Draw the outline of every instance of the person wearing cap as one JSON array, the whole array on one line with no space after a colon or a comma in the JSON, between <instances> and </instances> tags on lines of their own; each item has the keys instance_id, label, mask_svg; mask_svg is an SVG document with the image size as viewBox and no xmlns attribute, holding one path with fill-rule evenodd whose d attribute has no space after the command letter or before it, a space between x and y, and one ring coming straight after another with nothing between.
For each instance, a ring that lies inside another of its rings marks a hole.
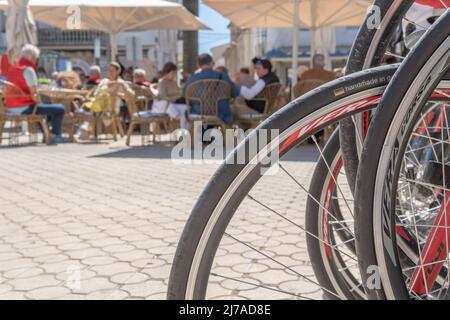
<instances>
[{"instance_id":1,"label":"person wearing cap","mask_svg":"<svg viewBox=\"0 0 450 320\"><path fill-rule=\"evenodd\" d=\"M280 83L279 78L272 71L272 63L267 59L255 59L251 62L253 62L255 67L255 71L259 79L258 79L254 85L250 87L242 86L240 90L240 95L245 98L246 105L253 110L259 113L264 113L265 103L262 101L251 100L254 98L267 86L274 83Z\"/></svg>"},{"instance_id":2,"label":"person wearing cap","mask_svg":"<svg viewBox=\"0 0 450 320\"><path fill-rule=\"evenodd\" d=\"M217 80L221 80L225 81L229 83L232 89L232 98L239 96L239 92L237 88L233 82L232 82L227 73L221 73L214 70L214 62L212 57L208 54L201 54L198 58L198 64L200 69L198 73L192 74L187 80L183 90L183 99L186 95L186 88L195 81L212 79ZM228 100L224 100L219 102L219 118L227 124L231 124L233 120L233 115ZM192 114L200 114L199 106L193 103L191 111Z\"/></svg>"}]
</instances>

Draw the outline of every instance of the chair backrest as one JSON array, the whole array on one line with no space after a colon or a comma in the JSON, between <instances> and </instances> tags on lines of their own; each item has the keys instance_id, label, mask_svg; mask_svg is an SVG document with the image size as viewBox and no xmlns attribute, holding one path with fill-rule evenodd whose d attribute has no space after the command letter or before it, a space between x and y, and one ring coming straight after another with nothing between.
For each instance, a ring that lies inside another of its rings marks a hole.
<instances>
[{"instance_id":1,"label":"chair backrest","mask_svg":"<svg viewBox=\"0 0 450 320\"><path fill-rule=\"evenodd\" d=\"M232 91L231 86L228 82L222 80L208 79L206 80L200 80L196 81L189 85L186 89L186 100L187 104L192 104L192 102L197 102L200 107L200 116L217 116L219 109L219 102L225 100L230 100Z\"/></svg>"},{"instance_id":2,"label":"chair backrest","mask_svg":"<svg viewBox=\"0 0 450 320\"><path fill-rule=\"evenodd\" d=\"M150 100L154 99L154 96L152 91L149 87L143 86L133 83L129 83L129 85L131 88L135 93L136 98L143 97L147 98L146 99Z\"/></svg>"},{"instance_id":3,"label":"chair backrest","mask_svg":"<svg viewBox=\"0 0 450 320\"><path fill-rule=\"evenodd\" d=\"M3 89L0 93L0 114L2 114L6 112L6 110L4 98L5 98L4 95Z\"/></svg>"},{"instance_id":4,"label":"chair backrest","mask_svg":"<svg viewBox=\"0 0 450 320\"><path fill-rule=\"evenodd\" d=\"M296 85L294 88L294 97L297 98L311 91L316 88L317 88L326 83L326 81L317 79L309 79L305 80L300 80Z\"/></svg>"},{"instance_id":5,"label":"chair backrest","mask_svg":"<svg viewBox=\"0 0 450 320\"><path fill-rule=\"evenodd\" d=\"M60 80L63 88L72 89L77 89L81 87L81 81L78 73L77 73L73 71L63 71L58 74L58 80Z\"/></svg>"},{"instance_id":6,"label":"chair backrest","mask_svg":"<svg viewBox=\"0 0 450 320\"><path fill-rule=\"evenodd\" d=\"M114 115L118 115L120 111L119 109L120 101L122 100L122 96L119 93L119 88L124 85L124 83L120 81L109 81L107 87L105 88L101 87L100 90L95 90L93 94L103 92L109 94L109 98L110 103L108 108L107 108L110 113ZM130 109L130 114L134 113L135 108L134 101L129 103L127 100L129 111Z\"/></svg>"},{"instance_id":7,"label":"chair backrest","mask_svg":"<svg viewBox=\"0 0 450 320\"><path fill-rule=\"evenodd\" d=\"M264 112L264 114L268 114L273 113L276 106L276 102L281 90L282 86L280 83L273 83L268 85L255 97L252 100L264 101L265 105Z\"/></svg>"},{"instance_id":8,"label":"chair backrest","mask_svg":"<svg viewBox=\"0 0 450 320\"><path fill-rule=\"evenodd\" d=\"M94 91L97 87L97 85L91 84L85 84L83 88L86 90L90 91L94 89Z\"/></svg>"},{"instance_id":9,"label":"chair backrest","mask_svg":"<svg viewBox=\"0 0 450 320\"><path fill-rule=\"evenodd\" d=\"M135 99L136 103L140 109L146 110L148 106L149 101L153 101L155 97L152 91L149 87L143 86L133 83L129 83L130 87L135 93Z\"/></svg>"},{"instance_id":10,"label":"chair backrest","mask_svg":"<svg viewBox=\"0 0 450 320\"><path fill-rule=\"evenodd\" d=\"M3 88L0 99L1 99L0 108L0 112L2 113L6 112L6 108L5 101L7 95L10 97L21 97L26 96L26 93L19 87L15 84L9 81L2 79L0 79L0 83L3 87ZM7 93L8 91L10 92L14 92L13 95ZM35 110L33 113L34 114Z\"/></svg>"}]
</instances>

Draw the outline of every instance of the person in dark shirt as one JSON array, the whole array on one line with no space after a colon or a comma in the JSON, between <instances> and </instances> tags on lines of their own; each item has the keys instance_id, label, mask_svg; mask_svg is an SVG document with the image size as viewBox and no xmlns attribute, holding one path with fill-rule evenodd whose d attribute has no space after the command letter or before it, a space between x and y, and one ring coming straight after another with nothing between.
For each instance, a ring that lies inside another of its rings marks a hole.
<instances>
[{"instance_id":1,"label":"person in dark shirt","mask_svg":"<svg viewBox=\"0 0 450 320\"><path fill-rule=\"evenodd\" d=\"M240 90L240 95L246 99L246 105L259 113L264 113L265 103L262 101L251 100L263 91L265 87L271 84L276 83L280 83L279 79L272 70L272 63L267 59L260 59L258 60L254 60L255 70L256 73L259 78L254 85L250 87L242 86Z\"/></svg>"},{"instance_id":2,"label":"person in dark shirt","mask_svg":"<svg viewBox=\"0 0 450 320\"><path fill-rule=\"evenodd\" d=\"M186 89L191 83L200 80L205 80L210 79L221 80L225 81L229 83L232 89L232 98L239 96L239 92L236 86L230 79L227 73L223 74L214 70L214 62L212 57L208 54L203 54L199 56L198 61L199 67L201 71L190 76L187 80L183 90L183 96L185 99ZM219 102L219 118L227 124L231 124L233 120L233 115L228 100L224 100ZM198 105L193 104L191 112L193 114L199 114L200 112Z\"/></svg>"}]
</instances>

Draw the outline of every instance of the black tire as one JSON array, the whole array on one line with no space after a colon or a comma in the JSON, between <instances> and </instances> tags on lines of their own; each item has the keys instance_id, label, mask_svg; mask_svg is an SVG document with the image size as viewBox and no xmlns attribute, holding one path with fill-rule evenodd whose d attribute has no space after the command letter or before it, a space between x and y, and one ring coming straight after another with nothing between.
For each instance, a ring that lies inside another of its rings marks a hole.
<instances>
[{"instance_id":1,"label":"black tire","mask_svg":"<svg viewBox=\"0 0 450 320\"><path fill-rule=\"evenodd\" d=\"M381 20L380 28L373 28L372 17L370 11L361 27L351 51L346 68L346 73L349 74L380 65L387 49L403 17L414 2L413 0L376 0L373 5L378 8ZM356 129L352 120L348 118L341 121L339 127L340 142L345 170L348 182L352 191L354 191L357 171L359 163L359 156L360 150L356 136ZM323 244L313 237L308 236L308 250L318 281L326 288L332 288L330 281L339 281L332 275L327 275L327 272L335 273L327 260L327 256L323 254ZM315 170L314 177L309 193L316 195L315 199L320 199L324 186L321 182L327 180L329 170L321 159ZM318 214L320 207L316 202L308 198L306 216L310 223L311 232L317 232ZM341 151L335 147L335 142L339 138L333 138L324 150L325 157L330 157L330 164L332 158ZM355 297L360 300L362 294L356 295L349 290L344 294L348 297ZM367 132L368 118L367 114L363 125L362 132ZM333 300L333 296L325 292L324 297ZM338 210L339 205L333 202L333 208Z\"/></svg>"},{"instance_id":2,"label":"black tire","mask_svg":"<svg viewBox=\"0 0 450 320\"><path fill-rule=\"evenodd\" d=\"M332 82L323 86L292 102L269 118L255 130L228 157L226 161L214 175L198 200L189 218L179 242L170 276L168 291L168 299L201 299L205 298L211 267L217 248L234 213L251 188L261 177L260 170L263 166L261 162L252 165L249 159L253 160L254 154L248 154L250 141L256 137L260 131L275 129L280 131L279 141L273 144L258 145L258 157L269 148L279 148L280 157L315 133L347 116L374 108L397 66L385 66L352 75ZM241 154L246 154L246 164L227 164ZM269 136L270 139L278 138Z\"/></svg>"},{"instance_id":3,"label":"black tire","mask_svg":"<svg viewBox=\"0 0 450 320\"><path fill-rule=\"evenodd\" d=\"M401 162L395 160L399 155L403 155L410 135L424 105L442 78L448 79L448 60L450 56L450 12L448 11L432 27L403 63L388 87L370 128L357 177L356 189L355 226L357 255L360 262L360 271L369 299L410 299L403 277L399 254L395 219L396 191ZM381 286L372 286L373 275L375 265L381 279Z\"/></svg>"},{"instance_id":4,"label":"black tire","mask_svg":"<svg viewBox=\"0 0 450 320\"><path fill-rule=\"evenodd\" d=\"M339 253L333 252L333 248L326 244L330 242L336 244L335 237L347 244L349 251L355 254L355 247L353 239L353 233L341 227L337 228L330 224L326 224L327 228L326 232L323 230L326 213L323 207L326 203L330 204L328 210L332 212L333 216L340 221L345 221L341 211L340 205L337 199L336 182L337 177L342 167L342 157L340 148L339 131L336 130L322 151L322 155L319 159L313 175L306 207L305 226L309 232L306 237L309 256L318 282L325 288L331 291L342 288L347 288L339 293L339 296L344 296L348 299L356 299L360 300L365 298L365 294L360 286L360 280L357 280L351 272L347 270L345 277L347 281L343 281L342 276L342 271L339 271L345 264ZM324 298L328 300L334 300L337 298L324 290ZM335 196L335 200L330 200L331 196ZM348 230L352 230L354 226L349 226ZM331 239L324 239L324 235L329 238Z\"/></svg>"},{"instance_id":5,"label":"black tire","mask_svg":"<svg viewBox=\"0 0 450 320\"><path fill-rule=\"evenodd\" d=\"M373 21L374 17L370 12L361 27L351 51L346 68L346 74L351 74L366 69L379 66L381 63L387 48L401 22L403 17L415 1L413 0L376 0L373 5L379 9L382 22L379 28L373 28ZM359 160L360 148L358 148L359 141L357 141L355 124L351 119L347 118L342 120L339 126L340 132L340 140L343 156L345 169L351 190L354 190Z\"/></svg>"}]
</instances>

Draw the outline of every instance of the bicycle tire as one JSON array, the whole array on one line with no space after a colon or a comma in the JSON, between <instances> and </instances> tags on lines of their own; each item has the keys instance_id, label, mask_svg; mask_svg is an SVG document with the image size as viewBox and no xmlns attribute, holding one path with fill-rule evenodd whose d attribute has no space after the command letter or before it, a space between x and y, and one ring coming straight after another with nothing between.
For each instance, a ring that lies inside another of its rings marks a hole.
<instances>
[{"instance_id":1,"label":"bicycle tire","mask_svg":"<svg viewBox=\"0 0 450 320\"><path fill-rule=\"evenodd\" d=\"M327 292L346 287L344 283L336 284L336 282L341 282L342 272L339 272L345 265L338 255L332 253L333 248L325 243L336 243L332 240L319 241L326 235L327 238L333 238L334 233L332 224L328 224L325 220L327 216L324 212L327 208L337 220L346 221L343 216L338 201L334 201L333 197L337 198L336 185L336 181L342 166L342 157L339 138L339 131L337 128L324 148L314 171L309 190L310 195L307 200L305 220L305 224L306 228L309 232L306 237L308 251L314 272L319 283L328 290L323 292L325 300L334 300L337 298ZM347 283L355 283L354 287L344 291L340 292L339 296L344 296L348 299L356 299L360 300L365 298L364 290L360 290L359 282L349 271L345 276ZM349 251L356 253L354 243L351 241L353 234L348 232L345 228L338 227L335 232L342 242L348 246ZM336 258L340 260L334 261L329 261ZM316 202L317 199L320 203Z\"/></svg>"},{"instance_id":2,"label":"bicycle tire","mask_svg":"<svg viewBox=\"0 0 450 320\"><path fill-rule=\"evenodd\" d=\"M403 277L398 254L393 205L396 195L392 192L397 189L395 182L399 174L399 167L394 166L396 155L401 155L406 147L404 139L428 98L439 83L448 70L448 64L444 68L439 64L449 60L450 54L450 11L446 12L428 31L421 41L408 56L389 85L371 125L364 148L356 184L355 228L357 253L360 264L360 269L369 299L410 299ZM374 265L381 279L381 286L369 286Z\"/></svg>"},{"instance_id":3,"label":"bicycle tire","mask_svg":"<svg viewBox=\"0 0 450 320\"><path fill-rule=\"evenodd\" d=\"M318 131L331 124L336 123L344 117L373 108L378 102L386 85L398 66L393 65L364 71L332 82L321 87L290 103L286 107L274 114L262 124L242 143L228 156L227 160L216 172L199 198L188 220L177 248L170 276L168 292L168 299L204 299L206 292L210 270L217 248L229 222L240 203L260 177L259 172L262 163L252 164L248 156L245 164L233 165L227 165L228 159L233 159L243 152L247 154L249 141L261 130L279 129L280 133L279 151L281 156ZM258 158L263 153L268 152L270 142L265 145L258 145Z\"/></svg>"},{"instance_id":4,"label":"bicycle tire","mask_svg":"<svg viewBox=\"0 0 450 320\"><path fill-rule=\"evenodd\" d=\"M349 56L346 68L346 75L351 74L366 69L379 66L381 63L389 43L393 36L403 17L415 1L413 0L376 0L373 5L379 12L381 21L379 27L374 28L374 13L369 13L359 31ZM355 128L355 124L352 119L343 119L339 125L341 146L343 157L344 166L351 189L355 190L355 184L361 150L358 147L357 130L361 132L362 128L359 129Z\"/></svg>"}]
</instances>

